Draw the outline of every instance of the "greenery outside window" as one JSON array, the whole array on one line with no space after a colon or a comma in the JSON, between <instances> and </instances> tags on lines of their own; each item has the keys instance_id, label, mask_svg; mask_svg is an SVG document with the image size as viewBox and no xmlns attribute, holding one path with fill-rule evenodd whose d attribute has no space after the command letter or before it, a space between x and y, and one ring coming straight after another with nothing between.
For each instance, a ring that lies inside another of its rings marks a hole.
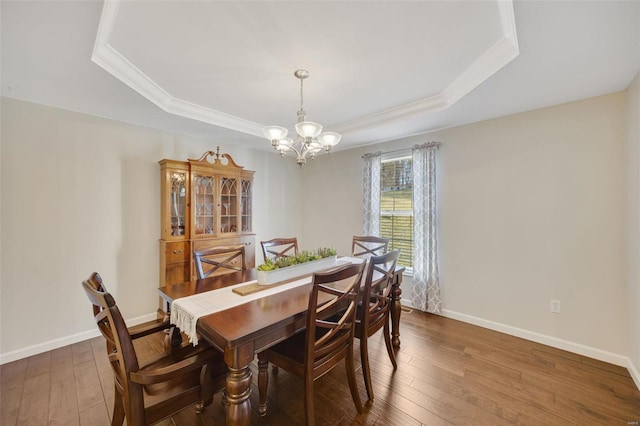
<instances>
[{"instance_id":1,"label":"greenery outside window","mask_svg":"<svg viewBox=\"0 0 640 426\"><path fill-rule=\"evenodd\" d=\"M413 252L413 201L412 197L413 185L412 158L410 154L386 159L382 158L380 185L381 196L380 207L380 236L389 239L389 250L401 249L400 257L397 263L408 268L412 268Z\"/></svg>"}]
</instances>

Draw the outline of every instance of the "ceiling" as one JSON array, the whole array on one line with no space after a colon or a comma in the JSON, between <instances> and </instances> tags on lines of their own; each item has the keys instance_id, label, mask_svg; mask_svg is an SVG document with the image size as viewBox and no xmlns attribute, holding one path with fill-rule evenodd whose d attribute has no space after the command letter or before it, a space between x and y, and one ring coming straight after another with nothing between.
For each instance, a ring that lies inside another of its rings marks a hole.
<instances>
[{"instance_id":1,"label":"ceiling","mask_svg":"<svg viewBox=\"0 0 640 426\"><path fill-rule=\"evenodd\" d=\"M308 69L311 75L304 83L304 106L309 120L320 122L326 130L343 133L343 140L335 149L345 149L624 90L640 69L640 1L344 1L73 1L1 1L1 95L150 127L212 139L221 144L236 144L252 148L271 149L262 135L262 126L274 124L293 129L299 104L299 81L292 75L296 68Z\"/></svg>"}]
</instances>

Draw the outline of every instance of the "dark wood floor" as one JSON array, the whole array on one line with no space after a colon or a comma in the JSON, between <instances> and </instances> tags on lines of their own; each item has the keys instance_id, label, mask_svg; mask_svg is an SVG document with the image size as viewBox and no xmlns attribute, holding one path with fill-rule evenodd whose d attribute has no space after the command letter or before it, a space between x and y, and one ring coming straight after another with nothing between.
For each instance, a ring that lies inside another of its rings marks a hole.
<instances>
[{"instance_id":1,"label":"dark wood floor","mask_svg":"<svg viewBox=\"0 0 640 426\"><path fill-rule=\"evenodd\" d=\"M494 425L513 424L546 425L628 425L640 421L640 395L626 369L453 320L414 311L402 315L401 333L402 347L398 354L399 369L394 374L380 334L371 339L371 360L374 370L375 402L365 408L364 414L358 416L352 403L342 366L316 382L316 417L318 425L349 425L353 424L384 425ZM97 338L1 366L1 425L107 425L113 402L112 374L105 355L103 340ZM264 419L253 414L253 425L295 425L304 423L302 383L281 369L278 375L270 374L269 413ZM160 424L166 425L224 425L224 415L220 395L216 395L214 405L198 416L191 407ZM161 347L160 341L149 339L138 346L139 351L146 355ZM365 401L366 394L358 362L360 397ZM253 407L257 406L256 372L254 368Z\"/></svg>"}]
</instances>

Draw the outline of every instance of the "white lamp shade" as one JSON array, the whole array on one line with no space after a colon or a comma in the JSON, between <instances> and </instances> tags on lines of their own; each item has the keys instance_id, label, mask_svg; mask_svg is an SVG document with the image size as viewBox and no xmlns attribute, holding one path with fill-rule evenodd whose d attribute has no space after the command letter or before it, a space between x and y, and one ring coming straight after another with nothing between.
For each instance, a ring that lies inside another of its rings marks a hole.
<instances>
[{"instance_id":1,"label":"white lamp shade","mask_svg":"<svg viewBox=\"0 0 640 426\"><path fill-rule=\"evenodd\" d=\"M341 138L341 134L334 132L327 132L323 133L318 136L318 140L323 146L327 146L332 147L336 145L340 142Z\"/></svg>"},{"instance_id":2,"label":"white lamp shade","mask_svg":"<svg viewBox=\"0 0 640 426\"><path fill-rule=\"evenodd\" d=\"M322 125L314 122L305 121L301 122L295 124L296 131L301 137L306 138L314 138L319 135L322 130Z\"/></svg>"},{"instance_id":3,"label":"white lamp shade","mask_svg":"<svg viewBox=\"0 0 640 426\"><path fill-rule=\"evenodd\" d=\"M263 133L266 138L272 141L275 140L280 140L286 137L288 132L286 128L278 126L267 126L263 128Z\"/></svg>"}]
</instances>

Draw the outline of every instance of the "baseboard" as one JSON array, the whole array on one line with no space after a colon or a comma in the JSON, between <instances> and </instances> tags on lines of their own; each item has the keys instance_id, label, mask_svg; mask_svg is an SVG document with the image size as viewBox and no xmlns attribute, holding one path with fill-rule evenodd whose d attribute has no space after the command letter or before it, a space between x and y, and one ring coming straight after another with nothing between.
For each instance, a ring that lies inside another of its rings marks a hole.
<instances>
[{"instance_id":1,"label":"baseboard","mask_svg":"<svg viewBox=\"0 0 640 426\"><path fill-rule=\"evenodd\" d=\"M628 359L627 368L638 389L640 390L640 372L638 369L628 357Z\"/></svg>"},{"instance_id":2,"label":"baseboard","mask_svg":"<svg viewBox=\"0 0 640 426\"><path fill-rule=\"evenodd\" d=\"M566 340L507 325L460 313L448 310L443 310L443 316L483 327L489 329L550 346L620 366L627 367L630 362L628 358L624 356Z\"/></svg>"},{"instance_id":3,"label":"baseboard","mask_svg":"<svg viewBox=\"0 0 640 426\"><path fill-rule=\"evenodd\" d=\"M96 327L95 329L52 340L10 352L0 354L0 365L15 361L62 347L90 339L101 335L99 331ZM132 326L157 319L157 314L153 313L134 318L126 321L128 326Z\"/></svg>"},{"instance_id":4,"label":"baseboard","mask_svg":"<svg viewBox=\"0 0 640 426\"><path fill-rule=\"evenodd\" d=\"M620 366L628 368L630 373L639 389L640 389L640 375L637 370L628 357L569 341L496 322L465 314L445 309L442 313L442 316L468 323L510 335L550 346ZM401 302L404 306L414 307L409 299L402 299Z\"/></svg>"}]
</instances>

